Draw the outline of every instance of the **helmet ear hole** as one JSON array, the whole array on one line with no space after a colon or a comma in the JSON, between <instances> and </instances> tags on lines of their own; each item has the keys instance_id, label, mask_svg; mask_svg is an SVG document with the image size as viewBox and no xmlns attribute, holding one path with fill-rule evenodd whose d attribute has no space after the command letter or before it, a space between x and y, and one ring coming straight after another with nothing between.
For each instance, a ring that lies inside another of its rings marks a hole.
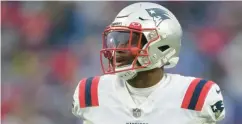
<instances>
[{"instance_id":1,"label":"helmet ear hole","mask_svg":"<svg viewBox=\"0 0 242 124\"><path fill-rule=\"evenodd\" d=\"M157 48L163 52L169 48L171 48L167 45L163 45L165 46L161 46Z\"/></svg>"}]
</instances>

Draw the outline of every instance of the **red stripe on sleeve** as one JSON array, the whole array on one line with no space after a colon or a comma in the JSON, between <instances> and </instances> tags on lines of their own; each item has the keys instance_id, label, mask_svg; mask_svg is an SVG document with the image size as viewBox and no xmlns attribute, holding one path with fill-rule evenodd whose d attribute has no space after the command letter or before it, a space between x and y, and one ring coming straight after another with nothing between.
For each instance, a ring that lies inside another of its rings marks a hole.
<instances>
[{"instance_id":1,"label":"red stripe on sleeve","mask_svg":"<svg viewBox=\"0 0 242 124\"><path fill-rule=\"evenodd\" d=\"M201 111L202 108L204 104L205 100L206 97L213 84L216 84L214 82L210 81L206 83L201 92L197 103L195 109L195 110L200 111Z\"/></svg>"},{"instance_id":2,"label":"red stripe on sleeve","mask_svg":"<svg viewBox=\"0 0 242 124\"><path fill-rule=\"evenodd\" d=\"M79 84L79 102L80 108L82 108L86 107L85 102L85 90L86 80L88 79L84 78L86 79L81 80Z\"/></svg>"},{"instance_id":3,"label":"red stripe on sleeve","mask_svg":"<svg viewBox=\"0 0 242 124\"><path fill-rule=\"evenodd\" d=\"M201 79L197 78L193 80L189 86L183 99L183 101L181 107L182 108L186 108L187 109L190 103L191 98L195 89L195 88Z\"/></svg>"},{"instance_id":4,"label":"red stripe on sleeve","mask_svg":"<svg viewBox=\"0 0 242 124\"><path fill-rule=\"evenodd\" d=\"M92 80L91 92L91 96L92 106L98 106L99 105L98 96L98 85L100 78L101 77L97 76L93 78L95 79Z\"/></svg>"}]
</instances>

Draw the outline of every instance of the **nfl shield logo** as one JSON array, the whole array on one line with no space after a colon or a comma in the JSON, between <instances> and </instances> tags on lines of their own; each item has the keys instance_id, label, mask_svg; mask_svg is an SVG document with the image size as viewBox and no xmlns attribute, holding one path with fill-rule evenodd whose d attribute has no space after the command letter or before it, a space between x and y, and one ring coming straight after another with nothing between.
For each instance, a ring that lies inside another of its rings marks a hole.
<instances>
[{"instance_id":1,"label":"nfl shield logo","mask_svg":"<svg viewBox=\"0 0 242 124\"><path fill-rule=\"evenodd\" d=\"M137 118L141 116L141 109L136 108L132 110L133 112L133 116Z\"/></svg>"}]
</instances>

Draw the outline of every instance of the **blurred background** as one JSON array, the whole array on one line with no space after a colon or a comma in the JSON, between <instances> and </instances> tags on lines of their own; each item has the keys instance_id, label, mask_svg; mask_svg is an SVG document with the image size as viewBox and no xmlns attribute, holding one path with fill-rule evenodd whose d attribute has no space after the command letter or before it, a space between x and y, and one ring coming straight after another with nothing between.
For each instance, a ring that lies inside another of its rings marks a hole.
<instances>
[{"instance_id":1,"label":"blurred background","mask_svg":"<svg viewBox=\"0 0 242 124\"><path fill-rule=\"evenodd\" d=\"M101 48L102 39L101 35L105 27L110 24L118 12L124 7L134 2L127 1L122 2L44 2L1 2L1 122L4 124L81 124L82 122L71 114L71 106L73 93L78 81L84 77L102 74L99 61L99 51ZM182 43L181 58L177 67L167 71L173 73L201 77L212 80L219 84L224 95L225 103L227 110L226 119L219 124L242 124L242 37L242 2L184 2L180 1L166 2L156 2L166 7L173 12L180 22L183 28L184 34Z\"/></svg>"}]
</instances>

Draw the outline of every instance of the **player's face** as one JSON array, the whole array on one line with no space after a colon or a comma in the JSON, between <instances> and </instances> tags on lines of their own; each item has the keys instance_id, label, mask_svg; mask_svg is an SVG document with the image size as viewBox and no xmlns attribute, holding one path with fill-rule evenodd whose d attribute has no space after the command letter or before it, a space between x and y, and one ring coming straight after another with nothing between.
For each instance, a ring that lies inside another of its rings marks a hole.
<instances>
[{"instance_id":1,"label":"player's face","mask_svg":"<svg viewBox=\"0 0 242 124\"><path fill-rule=\"evenodd\" d=\"M138 41L140 36L139 33L133 32L131 37L131 33L128 31L114 31L109 33L108 33L106 38L106 42L107 48L114 48L118 50L114 51L113 56L115 55L116 56L111 59L116 59L116 64L112 66L114 66L119 67L132 64L133 61L136 55L131 52L136 52L131 50L132 49L138 47Z\"/></svg>"},{"instance_id":2,"label":"player's face","mask_svg":"<svg viewBox=\"0 0 242 124\"><path fill-rule=\"evenodd\" d=\"M111 67L111 71L115 70L115 68L118 68L133 65L133 66L137 66L138 65L137 61L137 57L141 50L141 49L145 43L142 43L142 34L143 33L134 31L126 30L115 30L107 32L104 34L103 51L101 51L106 59L108 59L109 67L104 67L110 69ZM101 60L102 62L102 57Z\"/></svg>"}]
</instances>

